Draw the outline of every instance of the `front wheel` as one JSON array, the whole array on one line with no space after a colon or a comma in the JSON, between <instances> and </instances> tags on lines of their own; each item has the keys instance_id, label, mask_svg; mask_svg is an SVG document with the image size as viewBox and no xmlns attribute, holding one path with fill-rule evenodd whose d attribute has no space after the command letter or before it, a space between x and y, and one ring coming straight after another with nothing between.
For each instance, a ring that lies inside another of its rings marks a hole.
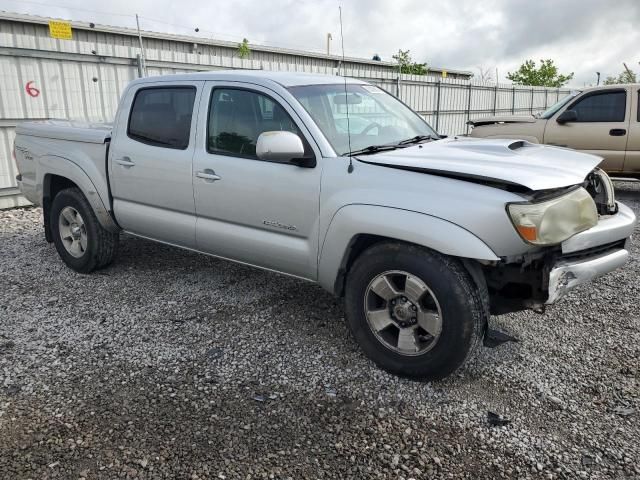
<instances>
[{"instance_id":1,"label":"front wheel","mask_svg":"<svg viewBox=\"0 0 640 480\"><path fill-rule=\"evenodd\" d=\"M488 317L481 293L463 265L457 260L417 246L395 243L386 243L373 246L356 259L347 277L345 301L347 322L354 337L366 355L386 371L403 376L433 380L445 377L457 369L480 342Z\"/></svg>"},{"instance_id":2,"label":"front wheel","mask_svg":"<svg viewBox=\"0 0 640 480\"><path fill-rule=\"evenodd\" d=\"M79 273L88 273L111 263L117 252L119 240L119 234L110 232L103 228L98 221L90 204L78 188L69 188L60 191L53 199L50 212L50 221L55 247L65 264Z\"/></svg>"}]
</instances>

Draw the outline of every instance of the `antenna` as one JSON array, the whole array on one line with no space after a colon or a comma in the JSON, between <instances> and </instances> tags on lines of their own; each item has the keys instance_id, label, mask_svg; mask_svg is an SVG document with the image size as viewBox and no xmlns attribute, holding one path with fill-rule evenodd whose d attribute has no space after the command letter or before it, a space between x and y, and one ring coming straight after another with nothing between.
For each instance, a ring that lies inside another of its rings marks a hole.
<instances>
[{"instance_id":1,"label":"antenna","mask_svg":"<svg viewBox=\"0 0 640 480\"><path fill-rule=\"evenodd\" d=\"M348 173L352 173L354 169L353 165L350 133L349 110L349 106L347 92L347 80L345 75L344 77L344 58L345 60L344 47L343 25L342 18L342 10L340 5L339 8L340 30L341 39L342 59L340 64L341 68L341 71L344 81L345 102L347 123L348 144L349 150L349 160Z\"/></svg>"}]
</instances>

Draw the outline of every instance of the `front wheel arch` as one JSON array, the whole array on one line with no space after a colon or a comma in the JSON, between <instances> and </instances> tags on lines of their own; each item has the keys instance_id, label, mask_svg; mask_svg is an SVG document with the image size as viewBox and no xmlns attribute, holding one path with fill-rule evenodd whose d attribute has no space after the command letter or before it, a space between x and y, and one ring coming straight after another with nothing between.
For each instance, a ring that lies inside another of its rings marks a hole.
<instances>
[{"instance_id":1,"label":"front wheel arch","mask_svg":"<svg viewBox=\"0 0 640 480\"><path fill-rule=\"evenodd\" d=\"M394 208L371 205L347 205L336 212L326 232L319 257L318 270L318 282L322 287L341 297L344 292L344 278L353 262L361 253L374 244L385 241L401 242L410 245L424 247L444 255L470 260L470 266L482 262L500 261L499 257L480 239L467 230L453 223L437 217L417 212ZM406 228L417 224L421 228Z\"/></svg>"},{"instance_id":2,"label":"front wheel arch","mask_svg":"<svg viewBox=\"0 0 640 480\"><path fill-rule=\"evenodd\" d=\"M366 250L378 244L387 243L403 244L408 247L423 247L420 245L382 236L366 234L359 234L354 236L348 246L336 278L334 289L334 293L340 298L344 297L345 288L347 275L353 264ZM489 309L489 299L488 288L485 275L479 262L474 259L456 257L467 271L480 292L485 305L485 309L488 315Z\"/></svg>"}]
</instances>

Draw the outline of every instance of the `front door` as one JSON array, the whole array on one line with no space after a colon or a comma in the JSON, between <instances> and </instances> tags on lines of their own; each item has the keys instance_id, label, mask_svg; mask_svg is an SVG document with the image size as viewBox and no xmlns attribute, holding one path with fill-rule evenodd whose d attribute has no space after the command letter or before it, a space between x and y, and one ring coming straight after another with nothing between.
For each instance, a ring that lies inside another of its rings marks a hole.
<instances>
[{"instance_id":1,"label":"front door","mask_svg":"<svg viewBox=\"0 0 640 480\"><path fill-rule=\"evenodd\" d=\"M222 257L315 280L317 273L318 231L321 169L321 157L308 132L291 107L275 92L263 87L238 83L207 82L203 91L198 126L198 138L194 160L194 194L197 218L196 227L197 249ZM315 155L318 162L315 168L304 168L292 164L259 160L256 155L256 141L261 132L287 129L301 136L308 155Z\"/></svg>"},{"instance_id":2,"label":"front door","mask_svg":"<svg viewBox=\"0 0 640 480\"><path fill-rule=\"evenodd\" d=\"M153 82L130 89L123 100L118 117L110 149L109 163L111 185L116 220L124 230L139 235L184 247L195 248L195 209L192 180L192 159L194 151L197 114L193 110L198 106L199 91L205 82L191 82L173 83Z\"/></svg>"},{"instance_id":3,"label":"front door","mask_svg":"<svg viewBox=\"0 0 640 480\"><path fill-rule=\"evenodd\" d=\"M628 136L630 103L627 98L627 92L625 88L599 90L583 94L551 118L547 123L544 135L544 144L563 146L604 157L604 162L600 165L605 171L616 172L622 171L623 167ZM566 110L574 110L578 116L576 121L560 124L555 120Z\"/></svg>"}]
</instances>

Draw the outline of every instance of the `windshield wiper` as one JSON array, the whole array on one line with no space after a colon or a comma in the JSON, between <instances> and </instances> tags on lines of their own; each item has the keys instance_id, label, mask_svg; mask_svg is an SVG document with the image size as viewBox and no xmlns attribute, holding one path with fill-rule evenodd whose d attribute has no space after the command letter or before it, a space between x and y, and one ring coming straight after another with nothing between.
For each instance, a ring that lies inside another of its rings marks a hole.
<instances>
[{"instance_id":1,"label":"windshield wiper","mask_svg":"<svg viewBox=\"0 0 640 480\"><path fill-rule=\"evenodd\" d=\"M349 153L353 156L354 155L366 155L378 153L383 151L387 151L394 150L401 147L397 145L373 145L366 147L359 150L355 150L342 155L345 156L349 155Z\"/></svg>"},{"instance_id":2,"label":"windshield wiper","mask_svg":"<svg viewBox=\"0 0 640 480\"><path fill-rule=\"evenodd\" d=\"M397 145L407 145L415 143L418 143L427 140L436 140L440 139L431 135L417 135L417 136L398 142Z\"/></svg>"}]
</instances>

